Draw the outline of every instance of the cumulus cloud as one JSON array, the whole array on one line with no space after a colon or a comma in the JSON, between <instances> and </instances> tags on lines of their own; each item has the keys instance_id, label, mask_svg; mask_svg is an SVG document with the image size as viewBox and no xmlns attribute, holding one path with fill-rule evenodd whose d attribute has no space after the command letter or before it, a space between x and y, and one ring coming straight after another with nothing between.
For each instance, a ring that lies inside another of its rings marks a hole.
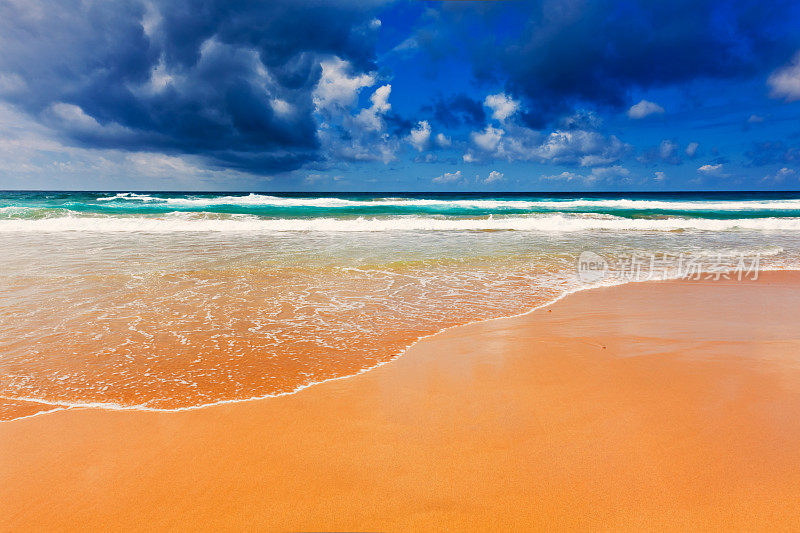
<instances>
[{"instance_id":1,"label":"cumulus cloud","mask_svg":"<svg viewBox=\"0 0 800 533\"><path fill-rule=\"evenodd\" d=\"M790 63L772 73L768 78L767 83L771 90L770 95L774 98L779 98L789 102L800 100L800 51L794 57Z\"/></svg>"},{"instance_id":2,"label":"cumulus cloud","mask_svg":"<svg viewBox=\"0 0 800 533\"><path fill-rule=\"evenodd\" d=\"M699 147L699 143L695 142L691 142L686 146L685 151L686 155L691 158L695 157L696 154Z\"/></svg>"},{"instance_id":3,"label":"cumulus cloud","mask_svg":"<svg viewBox=\"0 0 800 533\"><path fill-rule=\"evenodd\" d=\"M581 182L586 185L593 184L597 182L605 182L611 184L617 184L621 181L628 181L631 176L631 172L626 168L619 165L604 167L598 167L594 168L587 174L568 171L564 171L558 174L542 176L542 179L550 181L561 181L570 182L574 181Z\"/></svg>"},{"instance_id":4,"label":"cumulus cloud","mask_svg":"<svg viewBox=\"0 0 800 533\"><path fill-rule=\"evenodd\" d=\"M415 128L412 129L409 135L408 140L413 147L419 151L423 151L428 147L431 137L431 125L426 121L420 121Z\"/></svg>"},{"instance_id":5,"label":"cumulus cloud","mask_svg":"<svg viewBox=\"0 0 800 533\"><path fill-rule=\"evenodd\" d=\"M628 169L619 165L613 165L615 166L593 168L590 175L595 179L599 179L611 181L618 181L621 179L626 179L630 177L631 173Z\"/></svg>"},{"instance_id":6,"label":"cumulus cloud","mask_svg":"<svg viewBox=\"0 0 800 533\"><path fill-rule=\"evenodd\" d=\"M341 109L328 115L328 119L320 124L318 134L325 152L331 154L337 158L349 161L380 161L387 163L395 159L400 146L399 139L387 131L385 116L392 109L389 100L391 93L391 85L387 84L376 88L369 98L370 106L363 108L352 114L351 110Z\"/></svg>"},{"instance_id":7,"label":"cumulus cloud","mask_svg":"<svg viewBox=\"0 0 800 533\"><path fill-rule=\"evenodd\" d=\"M617 162L620 158L630 151L630 146L622 142L615 136L605 136L599 132L582 130L557 130L545 135L538 131L512 124L506 124L504 129L489 125L479 132L472 132L470 136L472 147L468 153L470 162L482 159L504 159L510 161L531 161L560 164L577 165L589 167L607 165Z\"/></svg>"},{"instance_id":8,"label":"cumulus cloud","mask_svg":"<svg viewBox=\"0 0 800 533\"><path fill-rule=\"evenodd\" d=\"M212 0L181 3L157 0L62 2L43 0L33 6L12 1L0 4L0 69L2 98L59 133L67 141L77 147L200 156L211 166L240 169L260 174L289 170L325 157L321 152L314 113L321 107L349 103L357 89L371 83L374 69L374 44L378 29L374 21L377 2L313 3L278 0L266 3Z\"/></svg>"},{"instance_id":9,"label":"cumulus cloud","mask_svg":"<svg viewBox=\"0 0 800 533\"><path fill-rule=\"evenodd\" d=\"M444 148L451 146L452 142L450 138L443 133L438 133L435 138L435 142L439 147Z\"/></svg>"},{"instance_id":10,"label":"cumulus cloud","mask_svg":"<svg viewBox=\"0 0 800 533\"><path fill-rule=\"evenodd\" d=\"M666 174L662 171L655 171L654 176L654 181L659 182L663 182L666 178Z\"/></svg>"},{"instance_id":11,"label":"cumulus cloud","mask_svg":"<svg viewBox=\"0 0 800 533\"><path fill-rule=\"evenodd\" d=\"M580 174L573 172L568 171L564 171L558 174L549 175L545 175L541 176L541 179L549 181L563 181L567 182L574 181L587 181L587 175Z\"/></svg>"},{"instance_id":12,"label":"cumulus cloud","mask_svg":"<svg viewBox=\"0 0 800 533\"><path fill-rule=\"evenodd\" d=\"M789 179L793 180L797 178L798 174L796 170L786 167L778 169L774 174L770 174L764 177L761 181L765 181L778 183L782 183Z\"/></svg>"},{"instance_id":13,"label":"cumulus cloud","mask_svg":"<svg viewBox=\"0 0 800 533\"><path fill-rule=\"evenodd\" d=\"M489 184L501 181L504 177L503 173L496 171L491 171L487 177L483 181L484 184Z\"/></svg>"},{"instance_id":14,"label":"cumulus cloud","mask_svg":"<svg viewBox=\"0 0 800 533\"><path fill-rule=\"evenodd\" d=\"M453 173L444 173L440 175L433 178L431 182L438 184L452 184L461 181L462 177L462 173L460 170Z\"/></svg>"},{"instance_id":15,"label":"cumulus cloud","mask_svg":"<svg viewBox=\"0 0 800 533\"><path fill-rule=\"evenodd\" d=\"M491 109L492 113L492 118L501 121L505 120L516 112L519 108L519 101L514 100L505 94L503 93L488 95L484 101L485 106Z\"/></svg>"},{"instance_id":16,"label":"cumulus cloud","mask_svg":"<svg viewBox=\"0 0 800 533\"><path fill-rule=\"evenodd\" d=\"M517 2L512 13L520 28L506 35L491 35L492 46L486 46L487 39L476 38L475 28L497 26L494 22L510 14L505 3L483 3L476 9L440 9L419 32L435 36L424 44L434 53L457 48L472 55L476 75L491 82L501 74L516 97L525 97L539 122L530 126L537 127L572 107L578 101L622 109L632 91L656 87L673 86L699 78L723 80L747 77L772 68L798 49L797 14L789 2L770 3L747 0L722 5L716 0L679 0L667 2L609 0L598 2L569 2L543 1Z\"/></svg>"},{"instance_id":17,"label":"cumulus cloud","mask_svg":"<svg viewBox=\"0 0 800 533\"><path fill-rule=\"evenodd\" d=\"M664 114L664 108L658 104L643 99L639 102L628 109L627 114L630 119L641 119L654 114Z\"/></svg>"},{"instance_id":18,"label":"cumulus cloud","mask_svg":"<svg viewBox=\"0 0 800 533\"><path fill-rule=\"evenodd\" d=\"M374 85L376 81L374 73L353 73L353 68L350 63L337 57L324 59L321 63L322 74L319 81L313 92L313 101L317 111L329 110L333 108L342 108L352 106L356 100L361 89Z\"/></svg>"},{"instance_id":19,"label":"cumulus cloud","mask_svg":"<svg viewBox=\"0 0 800 533\"><path fill-rule=\"evenodd\" d=\"M481 132L472 132L470 136L473 143L480 149L486 152L494 152L497 148L505 132L504 130L489 125Z\"/></svg>"}]
</instances>

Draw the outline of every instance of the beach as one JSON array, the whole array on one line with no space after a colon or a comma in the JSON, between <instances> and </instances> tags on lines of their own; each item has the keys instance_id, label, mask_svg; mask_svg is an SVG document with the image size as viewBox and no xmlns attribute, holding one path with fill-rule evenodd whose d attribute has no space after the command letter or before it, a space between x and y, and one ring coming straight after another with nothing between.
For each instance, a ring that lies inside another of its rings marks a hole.
<instances>
[{"instance_id":1,"label":"beach","mask_svg":"<svg viewBox=\"0 0 800 533\"><path fill-rule=\"evenodd\" d=\"M757 281L674 281L634 283L579 292L526 315L459 326L419 341L396 360L359 375L319 384L291 395L176 412L87 409L70 409L0 423L0 513L5 531L113 528L117 530L366 530L697 529L798 529L800 496L800 333L796 318L800 276L797 272L762 272Z\"/></svg>"}]
</instances>

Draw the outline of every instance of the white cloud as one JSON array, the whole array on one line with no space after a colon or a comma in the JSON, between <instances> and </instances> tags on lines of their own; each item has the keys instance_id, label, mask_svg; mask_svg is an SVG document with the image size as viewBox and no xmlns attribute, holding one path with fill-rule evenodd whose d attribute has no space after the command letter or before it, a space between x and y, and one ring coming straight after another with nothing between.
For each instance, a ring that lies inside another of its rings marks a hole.
<instances>
[{"instance_id":1,"label":"white cloud","mask_svg":"<svg viewBox=\"0 0 800 533\"><path fill-rule=\"evenodd\" d=\"M790 63L772 73L767 80L767 84L771 89L770 96L774 98L781 98L788 102L800 100L800 51L794 57Z\"/></svg>"},{"instance_id":2,"label":"white cloud","mask_svg":"<svg viewBox=\"0 0 800 533\"><path fill-rule=\"evenodd\" d=\"M619 165L613 165L613 166L593 168L589 174L583 174L567 171L554 175L542 176L542 179L554 181L578 181L588 185L601 180L610 182L617 181L628 181L632 173L626 168Z\"/></svg>"},{"instance_id":3,"label":"white cloud","mask_svg":"<svg viewBox=\"0 0 800 533\"><path fill-rule=\"evenodd\" d=\"M496 171L491 171L487 177L487 178L483 180L484 185L485 184L489 184L494 183L500 181L504 178L504 174L500 172Z\"/></svg>"},{"instance_id":4,"label":"white cloud","mask_svg":"<svg viewBox=\"0 0 800 533\"><path fill-rule=\"evenodd\" d=\"M472 163L477 161L477 159L472 153L468 152L462 156L463 161L467 163Z\"/></svg>"},{"instance_id":5,"label":"white cloud","mask_svg":"<svg viewBox=\"0 0 800 533\"><path fill-rule=\"evenodd\" d=\"M627 113L628 117L632 119L641 119L653 114L659 114L664 113L664 108L657 104L643 99L638 103L632 106Z\"/></svg>"},{"instance_id":6,"label":"white cloud","mask_svg":"<svg viewBox=\"0 0 800 533\"><path fill-rule=\"evenodd\" d=\"M440 175L433 178L432 181L433 183L444 184L450 184L458 182L462 179L462 173L460 170L453 173L444 173Z\"/></svg>"},{"instance_id":7,"label":"white cloud","mask_svg":"<svg viewBox=\"0 0 800 533\"><path fill-rule=\"evenodd\" d=\"M504 133L504 130L488 125L483 132L472 132L470 136L473 143L482 150L488 152L492 152L496 150Z\"/></svg>"},{"instance_id":8,"label":"white cloud","mask_svg":"<svg viewBox=\"0 0 800 533\"><path fill-rule=\"evenodd\" d=\"M383 123L382 116L392 108L388 101L391 91L391 85L387 84L380 87L369 97L372 104L370 108L362 109L356 117L356 122L360 124L364 129L371 131L381 131L383 128Z\"/></svg>"},{"instance_id":9,"label":"white cloud","mask_svg":"<svg viewBox=\"0 0 800 533\"><path fill-rule=\"evenodd\" d=\"M440 133L436 135L435 140L437 145L442 148L446 148L452 145L451 139L442 133Z\"/></svg>"},{"instance_id":10,"label":"white cloud","mask_svg":"<svg viewBox=\"0 0 800 533\"><path fill-rule=\"evenodd\" d=\"M797 172L793 169L783 167L774 174L765 176L761 181L771 181L777 183L783 182L788 179L793 179L798 177Z\"/></svg>"},{"instance_id":11,"label":"white cloud","mask_svg":"<svg viewBox=\"0 0 800 533\"><path fill-rule=\"evenodd\" d=\"M486 97L484 104L492 110L492 117L497 120L503 121L515 113L519 108L519 101L514 100L503 93L498 93Z\"/></svg>"},{"instance_id":12,"label":"white cloud","mask_svg":"<svg viewBox=\"0 0 800 533\"><path fill-rule=\"evenodd\" d=\"M428 147L431 136L431 129L430 124L426 121L420 121L415 128L413 128L410 132L408 140L418 151L423 151Z\"/></svg>"},{"instance_id":13,"label":"white cloud","mask_svg":"<svg viewBox=\"0 0 800 533\"><path fill-rule=\"evenodd\" d=\"M68 127L85 130L101 128L101 125L92 117L86 114L80 106L60 102L52 105L50 108L51 113L61 121L65 123Z\"/></svg>"},{"instance_id":14,"label":"white cloud","mask_svg":"<svg viewBox=\"0 0 800 533\"><path fill-rule=\"evenodd\" d=\"M690 142L687 146L685 150L686 155L689 157L694 157L696 154L699 147L699 143L695 142Z\"/></svg>"},{"instance_id":15,"label":"white cloud","mask_svg":"<svg viewBox=\"0 0 800 533\"><path fill-rule=\"evenodd\" d=\"M559 174L553 175L547 175L540 177L545 180L556 181L584 181L586 178L586 176L572 172L564 171Z\"/></svg>"},{"instance_id":16,"label":"white cloud","mask_svg":"<svg viewBox=\"0 0 800 533\"><path fill-rule=\"evenodd\" d=\"M614 180L612 179L626 178L630 177L631 173L628 169L619 165L613 165L615 166L603 167L597 167L592 169L591 176L595 179Z\"/></svg>"},{"instance_id":17,"label":"white cloud","mask_svg":"<svg viewBox=\"0 0 800 533\"><path fill-rule=\"evenodd\" d=\"M137 169L140 173L152 176L163 176L168 177L174 173L194 175L201 173L204 170L187 162L182 158L159 153L139 152L138 153L130 154L126 157Z\"/></svg>"},{"instance_id":18,"label":"white cloud","mask_svg":"<svg viewBox=\"0 0 800 533\"><path fill-rule=\"evenodd\" d=\"M277 98L273 98L270 102L272 109L279 115L290 115L294 110L293 106L289 103L284 100Z\"/></svg>"},{"instance_id":19,"label":"white cloud","mask_svg":"<svg viewBox=\"0 0 800 533\"><path fill-rule=\"evenodd\" d=\"M354 104L360 89L374 85L376 80L374 74L369 73L350 75L352 68L350 63L339 58L335 57L321 62L322 75L313 93L313 101L318 111L338 107L348 107Z\"/></svg>"},{"instance_id":20,"label":"white cloud","mask_svg":"<svg viewBox=\"0 0 800 533\"><path fill-rule=\"evenodd\" d=\"M674 155L678 148L678 146L675 142L668 140L664 140L660 143L659 150L659 156L663 159L670 159Z\"/></svg>"},{"instance_id":21,"label":"white cloud","mask_svg":"<svg viewBox=\"0 0 800 533\"><path fill-rule=\"evenodd\" d=\"M406 39L392 49L392 52L411 52L415 51L419 49L419 44L415 36L411 36Z\"/></svg>"},{"instance_id":22,"label":"white cloud","mask_svg":"<svg viewBox=\"0 0 800 533\"><path fill-rule=\"evenodd\" d=\"M760 123L764 121L764 117L761 116L756 114L751 114L747 121L749 123Z\"/></svg>"},{"instance_id":23,"label":"white cloud","mask_svg":"<svg viewBox=\"0 0 800 533\"><path fill-rule=\"evenodd\" d=\"M26 91L27 85L23 78L16 74L8 74L0 73L0 95L12 95Z\"/></svg>"},{"instance_id":24,"label":"white cloud","mask_svg":"<svg viewBox=\"0 0 800 533\"><path fill-rule=\"evenodd\" d=\"M615 136L606 137L596 131L574 130L565 131L557 130L544 137L541 132L510 123L503 129L489 125L481 132L471 132L472 147L464 161L474 161L485 158L496 159L505 159L509 161L533 161L563 164L578 164L589 167L609 165L614 163L630 150L631 146L623 143Z\"/></svg>"},{"instance_id":25,"label":"white cloud","mask_svg":"<svg viewBox=\"0 0 800 533\"><path fill-rule=\"evenodd\" d=\"M662 171L655 171L654 176L654 180L658 182L661 182L665 180L666 176L666 174Z\"/></svg>"},{"instance_id":26,"label":"white cloud","mask_svg":"<svg viewBox=\"0 0 800 533\"><path fill-rule=\"evenodd\" d=\"M705 175L712 176L723 176L723 166L720 162L720 164L707 164L703 165L698 168L698 172Z\"/></svg>"}]
</instances>

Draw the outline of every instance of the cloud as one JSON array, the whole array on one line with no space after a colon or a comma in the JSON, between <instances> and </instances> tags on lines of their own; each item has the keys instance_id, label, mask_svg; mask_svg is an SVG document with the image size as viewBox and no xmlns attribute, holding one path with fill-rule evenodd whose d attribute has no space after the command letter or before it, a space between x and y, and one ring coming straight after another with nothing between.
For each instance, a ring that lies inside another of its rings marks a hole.
<instances>
[{"instance_id":1,"label":"cloud","mask_svg":"<svg viewBox=\"0 0 800 533\"><path fill-rule=\"evenodd\" d=\"M663 182L666 178L666 174L662 171L655 171L654 176L654 181L659 182Z\"/></svg>"},{"instance_id":2,"label":"cloud","mask_svg":"<svg viewBox=\"0 0 800 533\"><path fill-rule=\"evenodd\" d=\"M391 85L386 84L377 88L370 97L371 106L361 110L354 120L366 130L371 131L380 131L384 128L383 116L391 109L391 105L388 100L391 92Z\"/></svg>"},{"instance_id":3,"label":"cloud","mask_svg":"<svg viewBox=\"0 0 800 533\"><path fill-rule=\"evenodd\" d=\"M17 2L0 3L0 69L2 98L53 130L66 142L78 147L199 156L212 166L264 174L289 170L326 157L321 151L315 115L319 107L348 104L354 92L369 83L375 69L374 56L376 2L300 2L277 0L267 3L213 0L182 3L157 0L62 2L42 0L35 7Z\"/></svg>"},{"instance_id":4,"label":"cloud","mask_svg":"<svg viewBox=\"0 0 800 533\"><path fill-rule=\"evenodd\" d=\"M543 0L499 5L478 5L459 9L443 6L432 19L428 31L439 37L426 45L432 50L466 51L472 55L476 76L487 81L507 80L507 92L528 99L538 114L552 117L581 102L621 109L632 90L673 86L700 78L716 80L739 79L769 71L800 47L800 34L794 30L798 24L798 12L789 2L779 1L778 5L750 0L722 4L715 0L679 0L667 2L607 0L596 2L562 2ZM509 19L518 21L514 31L489 35L475 35L475 27L506 27L500 21Z\"/></svg>"},{"instance_id":5,"label":"cloud","mask_svg":"<svg viewBox=\"0 0 800 533\"><path fill-rule=\"evenodd\" d=\"M632 148L613 135L607 137L598 132L581 130L556 130L546 135L538 131L514 124L506 124L504 129L488 125L481 131L471 133L470 138L472 146L465 161L477 161L481 159L504 159L510 161L527 161L584 166L588 167L608 165L616 162Z\"/></svg>"},{"instance_id":6,"label":"cloud","mask_svg":"<svg viewBox=\"0 0 800 533\"><path fill-rule=\"evenodd\" d=\"M591 172L591 176L593 179L600 180L613 181L621 179L626 179L631 176L631 172L626 168L619 165L613 165L615 166L593 168Z\"/></svg>"},{"instance_id":7,"label":"cloud","mask_svg":"<svg viewBox=\"0 0 800 533\"><path fill-rule=\"evenodd\" d=\"M568 182L573 181L586 181L588 176L572 172L566 171L561 172L561 173L553 175L545 175L541 176L541 179L551 181L564 181Z\"/></svg>"},{"instance_id":8,"label":"cloud","mask_svg":"<svg viewBox=\"0 0 800 533\"><path fill-rule=\"evenodd\" d=\"M489 125L481 132L471 132L470 137L475 146L486 152L494 152L498 147L505 132L504 130Z\"/></svg>"},{"instance_id":9,"label":"cloud","mask_svg":"<svg viewBox=\"0 0 800 533\"><path fill-rule=\"evenodd\" d=\"M765 181L778 183L782 183L789 179L796 179L798 175L797 171L793 169L787 167L783 167L778 170L773 174L768 175L764 177L761 181Z\"/></svg>"},{"instance_id":10,"label":"cloud","mask_svg":"<svg viewBox=\"0 0 800 533\"><path fill-rule=\"evenodd\" d=\"M756 114L751 114L748 119L747 122L751 124L756 123L760 123L764 122L764 117L761 116Z\"/></svg>"},{"instance_id":11,"label":"cloud","mask_svg":"<svg viewBox=\"0 0 800 533\"><path fill-rule=\"evenodd\" d=\"M720 164L706 164L701 166L697 169L699 173L708 176L715 176L719 177L724 176L723 171L723 164L719 163Z\"/></svg>"},{"instance_id":12,"label":"cloud","mask_svg":"<svg viewBox=\"0 0 800 533\"><path fill-rule=\"evenodd\" d=\"M746 163L750 166L760 166L776 164L781 165L796 165L800 164L800 146L796 145L789 145L782 140L777 141L755 142L750 150L745 151L745 155L749 161Z\"/></svg>"},{"instance_id":13,"label":"cloud","mask_svg":"<svg viewBox=\"0 0 800 533\"><path fill-rule=\"evenodd\" d=\"M504 121L519 109L519 101L514 100L502 93L487 96L484 101L484 105L492 110L492 118L500 121Z\"/></svg>"},{"instance_id":14,"label":"cloud","mask_svg":"<svg viewBox=\"0 0 800 533\"><path fill-rule=\"evenodd\" d=\"M626 168L619 165L613 165L613 166L593 168L589 174L583 174L574 172L566 171L553 175L548 175L542 176L542 179L552 181L567 181L565 182L577 181L587 185L602 181L613 184L623 181L628 181L631 176L631 172Z\"/></svg>"},{"instance_id":15,"label":"cloud","mask_svg":"<svg viewBox=\"0 0 800 533\"><path fill-rule=\"evenodd\" d=\"M791 62L772 73L766 81L771 90L770 96L774 98L780 98L787 102L792 102L800 99L800 51L794 57Z\"/></svg>"},{"instance_id":16,"label":"cloud","mask_svg":"<svg viewBox=\"0 0 800 533\"><path fill-rule=\"evenodd\" d=\"M376 88L369 98L370 106L356 111L339 108L327 114L327 120L320 123L318 134L323 151L337 160L354 161L380 161L386 163L394 160L400 147L400 139L387 131L387 115L391 109L390 97L391 93L391 85L387 84Z\"/></svg>"},{"instance_id":17,"label":"cloud","mask_svg":"<svg viewBox=\"0 0 800 533\"><path fill-rule=\"evenodd\" d=\"M431 129L430 124L426 121L420 121L415 128L411 130L408 139L411 144L419 151L425 150L429 145L431 137Z\"/></svg>"},{"instance_id":18,"label":"cloud","mask_svg":"<svg viewBox=\"0 0 800 533\"><path fill-rule=\"evenodd\" d=\"M443 133L438 133L435 138L435 142L439 147L444 148L451 146L452 142L450 138L449 138Z\"/></svg>"},{"instance_id":19,"label":"cloud","mask_svg":"<svg viewBox=\"0 0 800 533\"><path fill-rule=\"evenodd\" d=\"M504 179L504 174L500 172L496 171L491 171L487 177L483 181L484 184L489 184L498 182Z\"/></svg>"},{"instance_id":20,"label":"cloud","mask_svg":"<svg viewBox=\"0 0 800 533\"><path fill-rule=\"evenodd\" d=\"M628 117L632 119L642 119L653 114L664 114L664 108L657 104L643 99L638 103L630 107L627 113Z\"/></svg>"},{"instance_id":21,"label":"cloud","mask_svg":"<svg viewBox=\"0 0 800 533\"><path fill-rule=\"evenodd\" d=\"M460 170L453 173L444 173L440 175L433 178L432 181L433 183L442 184L452 184L461 181L462 177L462 173Z\"/></svg>"},{"instance_id":22,"label":"cloud","mask_svg":"<svg viewBox=\"0 0 800 533\"><path fill-rule=\"evenodd\" d=\"M38 123L25 114L6 104L0 104L0 188L36 188L93 189L102 190L129 187L132 179L143 188L161 189L206 188L217 190L224 188L240 189L246 183L252 184L253 176L235 170L208 168L202 158L192 155L172 156L157 152L131 151L112 149L90 149L63 144L57 131ZM60 113L83 120L77 110L70 108L59 108ZM262 175L261 180L270 179Z\"/></svg>"},{"instance_id":23,"label":"cloud","mask_svg":"<svg viewBox=\"0 0 800 533\"><path fill-rule=\"evenodd\" d=\"M375 75L371 73L352 73L353 68L351 64L337 57L324 59L321 63L322 74L319 81L313 91L313 101L317 111L329 110L333 108L343 108L352 106L356 100L361 89L374 85L376 81Z\"/></svg>"},{"instance_id":24,"label":"cloud","mask_svg":"<svg viewBox=\"0 0 800 533\"><path fill-rule=\"evenodd\" d=\"M486 120L485 112L481 102L470 97L464 93L460 93L446 98L439 98L430 106L423 108L423 111L431 112L435 120L444 127L451 128L455 128L464 125L475 127L482 125Z\"/></svg>"},{"instance_id":25,"label":"cloud","mask_svg":"<svg viewBox=\"0 0 800 533\"><path fill-rule=\"evenodd\" d=\"M689 143L688 143L685 149L685 153L688 157L693 158L697 153L697 151L699 147L699 143L695 142L691 142Z\"/></svg>"}]
</instances>

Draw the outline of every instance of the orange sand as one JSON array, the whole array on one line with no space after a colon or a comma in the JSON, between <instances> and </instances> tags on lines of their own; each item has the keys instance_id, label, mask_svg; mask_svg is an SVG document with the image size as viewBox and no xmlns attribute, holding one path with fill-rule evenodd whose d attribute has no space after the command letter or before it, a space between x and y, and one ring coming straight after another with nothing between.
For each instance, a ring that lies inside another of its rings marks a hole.
<instances>
[{"instance_id":1,"label":"orange sand","mask_svg":"<svg viewBox=\"0 0 800 533\"><path fill-rule=\"evenodd\" d=\"M467 325L424 340L397 361L357 377L319 385L292 396L175 413L68 410L0 424L0 529L112 529L427 530L580 528L585 529L800 528L800 273L765 273L758 282L646 283L579 293L525 317Z\"/></svg>"}]
</instances>

